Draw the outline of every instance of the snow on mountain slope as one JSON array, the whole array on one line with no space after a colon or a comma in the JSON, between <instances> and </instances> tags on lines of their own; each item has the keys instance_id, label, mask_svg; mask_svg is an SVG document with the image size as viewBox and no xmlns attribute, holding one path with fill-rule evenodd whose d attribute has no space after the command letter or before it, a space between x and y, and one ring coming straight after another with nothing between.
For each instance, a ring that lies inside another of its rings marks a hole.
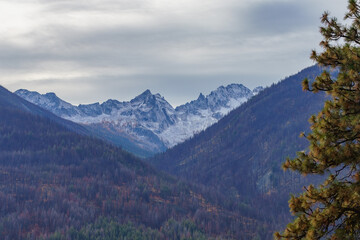
<instances>
[{"instance_id":1,"label":"snow on mountain slope","mask_svg":"<svg viewBox=\"0 0 360 240\"><path fill-rule=\"evenodd\" d=\"M164 142L167 147L172 147L177 144L184 141L196 133L206 129L208 127L216 122L232 110L238 107L248 99L254 95L251 90L240 84L232 84L225 87L222 86L212 92L206 97L202 94L199 95L198 99L185 104L176 108L175 110L179 120L177 123L164 130L160 135L160 137Z\"/></svg>"},{"instance_id":2,"label":"snow on mountain slope","mask_svg":"<svg viewBox=\"0 0 360 240\"><path fill-rule=\"evenodd\" d=\"M29 91L24 89L20 89L15 92L17 95L32 103L52 112L57 115L62 117L63 116L68 116L81 114L81 112L74 106L69 103L62 100L55 95L55 93L47 93L42 95L37 92Z\"/></svg>"},{"instance_id":3,"label":"snow on mountain slope","mask_svg":"<svg viewBox=\"0 0 360 240\"><path fill-rule=\"evenodd\" d=\"M15 93L26 100L46 109L63 118L95 128L99 129L112 135L118 135L126 138L140 147L154 153L162 151L183 141L213 124L229 112L237 107L262 90L261 86L252 91L240 84L232 84L225 87L220 87L206 96L202 94L195 100L180 106L175 109L159 94L153 94L147 90L129 102L120 102L116 100L109 100L101 104L97 103L85 105L74 106L60 99L53 93L41 94L22 89L16 91Z\"/></svg>"}]
</instances>

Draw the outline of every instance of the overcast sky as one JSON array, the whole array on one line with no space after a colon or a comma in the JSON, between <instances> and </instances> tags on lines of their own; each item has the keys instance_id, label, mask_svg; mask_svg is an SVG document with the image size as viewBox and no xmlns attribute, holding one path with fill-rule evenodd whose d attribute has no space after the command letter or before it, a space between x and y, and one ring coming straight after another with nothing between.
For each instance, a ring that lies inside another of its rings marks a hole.
<instances>
[{"instance_id":1,"label":"overcast sky","mask_svg":"<svg viewBox=\"0 0 360 240\"><path fill-rule=\"evenodd\" d=\"M207 94L219 86L234 83L241 83L252 89L259 85L267 86L314 64L309 58L312 49L318 49L318 44L321 39L319 32L320 18L325 9L341 20L346 10L347 1L343 0L75 0L0 0L0 84L12 91L22 88L39 91L40 93L53 92L72 104L102 102L110 98L122 101L129 100L147 89L164 96L171 104L175 106L197 98L200 92Z\"/></svg>"}]
</instances>

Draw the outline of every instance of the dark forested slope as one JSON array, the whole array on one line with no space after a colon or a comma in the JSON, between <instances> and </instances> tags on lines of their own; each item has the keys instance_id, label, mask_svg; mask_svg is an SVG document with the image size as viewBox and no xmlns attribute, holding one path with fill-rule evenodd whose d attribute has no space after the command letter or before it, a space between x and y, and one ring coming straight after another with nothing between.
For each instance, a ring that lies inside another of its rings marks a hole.
<instances>
[{"instance_id":1,"label":"dark forested slope","mask_svg":"<svg viewBox=\"0 0 360 240\"><path fill-rule=\"evenodd\" d=\"M51 120L57 123L74 132L82 134L90 135L90 133L85 127L59 117L47 111L42 108L35 105L12 93L7 90L4 87L0 86L0 107L3 109L9 109L16 110L29 113L34 115L43 117Z\"/></svg>"},{"instance_id":2,"label":"dark forested slope","mask_svg":"<svg viewBox=\"0 0 360 240\"><path fill-rule=\"evenodd\" d=\"M38 110L1 87L0 97L0 239L37 239L41 238L62 239L96 239L119 239L125 231L128 237L152 234L157 239L164 239L196 236L200 239L219 236L237 239L250 239L257 235L264 239L272 235L266 224L256 212L242 207L240 202L232 202L218 194L201 187L192 186L160 173L138 159L120 149L99 140L72 132L65 127L56 123L57 119L47 117L48 113ZM105 233L110 235L105 238Z\"/></svg>"},{"instance_id":3,"label":"dark forested slope","mask_svg":"<svg viewBox=\"0 0 360 240\"><path fill-rule=\"evenodd\" d=\"M156 167L194 182L205 184L216 188L220 191L225 192L231 196L242 196L249 199L250 206L258 208L264 208L264 212L271 210L266 206L251 205L254 198L261 198L268 199L273 204L279 204L279 209L273 205L274 216L278 215L280 209L287 212L287 201L290 192L298 192L304 184L302 177L293 173L284 173L281 169L281 165L287 156L293 156L298 151L306 149L307 141L298 137L301 131L309 131L308 119L311 115L317 113L321 108L325 99L325 95L319 94L314 94L302 91L301 82L306 77L313 79L323 71L317 65L306 69L264 90L215 124L186 142L178 145L164 153L156 156L150 160Z\"/></svg>"}]
</instances>

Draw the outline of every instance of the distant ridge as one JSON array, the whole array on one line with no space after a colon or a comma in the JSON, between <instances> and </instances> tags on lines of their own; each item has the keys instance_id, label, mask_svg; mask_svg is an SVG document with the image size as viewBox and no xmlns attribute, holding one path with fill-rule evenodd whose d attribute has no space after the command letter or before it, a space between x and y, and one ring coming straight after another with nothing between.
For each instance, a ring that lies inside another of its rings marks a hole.
<instances>
[{"instance_id":1,"label":"distant ridge","mask_svg":"<svg viewBox=\"0 0 360 240\"><path fill-rule=\"evenodd\" d=\"M120 102L116 100L109 100L103 103L96 103L84 105L74 106L57 97L54 93L41 94L23 89L16 90L15 94L65 119L84 125L95 135L99 137L121 146L125 149L138 155L144 157L152 155L155 153L165 151L166 149L186 140L196 133L205 129L216 122L229 112L243 103L263 89L262 87L255 88L253 92L241 84L232 84L225 87L223 85L206 96L200 94L198 99L185 104L174 109L160 94L152 94L150 90L146 90L141 94L128 102Z\"/></svg>"},{"instance_id":2,"label":"distant ridge","mask_svg":"<svg viewBox=\"0 0 360 240\"><path fill-rule=\"evenodd\" d=\"M0 106L4 108L9 108L13 110L16 109L20 111L24 111L29 113L50 119L55 122L65 127L70 130L78 133L85 134L89 135L90 133L86 128L82 126L71 121L66 120L57 116L50 112L36 105L31 103L16 95L12 93L5 88L0 85Z\"/></svg>"},{"instance_id":3,"label":"distant ridge","mask_svg":"<svg viewBox=\"0 0 360 240\"><path fill-rule=\"evenodd\" d=\"M186 141L150 159L151 163L159 169L180 177L190 182L200 183L217 189L221 192L236 199L238 196L247 197L249 205L253 208L257 208L267 214L269 218L281 225L286 223L286 219L291 217L287 207L290 193L298 193L307 182L298 174L291 172L284 173L281 166L286 157L293 157L297 151L306 150L308 141L298 136L302 131L306 132L310 131L308 120L312 114L316 114L322 107L326 98L324 94L316 94L302 91L301 83L304 78L313 79L322 72L322 67L312 66L267 88L221 119L215 124ZM255 204L254 199L262 199L268 203ZM310 177L306 181L315 180Z\"/></svg>"}]
</instances>

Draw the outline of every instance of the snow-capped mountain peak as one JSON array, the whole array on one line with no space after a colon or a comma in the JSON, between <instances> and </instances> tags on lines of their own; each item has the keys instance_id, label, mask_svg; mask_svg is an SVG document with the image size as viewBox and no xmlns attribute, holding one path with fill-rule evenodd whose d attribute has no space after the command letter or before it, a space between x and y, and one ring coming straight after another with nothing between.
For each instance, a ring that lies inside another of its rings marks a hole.
<instances>
[{"instance_id":1,"label":"snow-capped mountain peak","mask_svg":"<svg viewBox=\"0 0 360 240\"><path fill-rule=\"evenodd\" d=\"M152 97L153 99L153 95L149 89L148 89L130 101L130 102L134 103L132 102L146 102L150 100Z\"/></svg>"},{"instance_id":2,"label":"snow-capped mountain peak","mask_svg":"<svg viewBox=\"0 0 360 240\"><path fill-rule=\"evenodd\" d=\"M41 94L37 92L33 91L29 91L25 89L19 89L14 93L21 97L30 102L52 112L57 115L62 117L63 116L71 116L75 115L79 113L75 107L69 103L57 97L55 93L51 93Z\"/></svg>"},{"instance_id":3,"label":"snow-capped mountain peak","mask_svg":"<svg viewBox=\"0 0 360 240\"><path fill-rule=\"evenodd\" d=\"M225 87L221 86L206 96L200 93L199 97L195 100L180 106L175 109L158 93L153 95L149 89L145 91L128 102L122 102L110 99L103 103L81 104L78 106L74 106L60 99L53 93L41 94L22 89L15 92L19 96L54 113L59 116L78 123L84 124L101 132L105 132L105 138L109 135L118 135L129 139L142 148L154 152L164 151L166 147L171 147L183 141L216 122L230 111L240 105L252 96L258 93L262 89L258 87L252 91L241 84L231 84Z\"/></svg>"},{"instance_id":4,"label":"snow-capped mountain peak","mask_svg":"<svg viewBox=\"0 0 360 240\"><path fill-rule=\"evenodd\" d=\"M208 102L210 107L215 111L219 110L221 108L231 108L231 110L236 107L238 107L234 105L238 105L238 106L252 96L252 91L241 84L231 84L225 87L221 86L214 91L213 91L207 96ZM234 100L240 104L237 104L231 103L232 99L234 102Z\"/></svg>"},{"instance_id":5,"label":"snow-capped mountain peak","mask_svg":"<svg viewBox=\"0 0 360 240\"><path fill-rule=\"evenodd\" d=\"M146 110L145 108L150 108L150 109L154 108L163 109L163 108L169 111L174 111L173 107L158 93L154 95L155 94L152 94L150 90L147 90L130 101L130 102L133 107L140 107L144 108L144 111Z\"/></svg>"}]
</instances>

